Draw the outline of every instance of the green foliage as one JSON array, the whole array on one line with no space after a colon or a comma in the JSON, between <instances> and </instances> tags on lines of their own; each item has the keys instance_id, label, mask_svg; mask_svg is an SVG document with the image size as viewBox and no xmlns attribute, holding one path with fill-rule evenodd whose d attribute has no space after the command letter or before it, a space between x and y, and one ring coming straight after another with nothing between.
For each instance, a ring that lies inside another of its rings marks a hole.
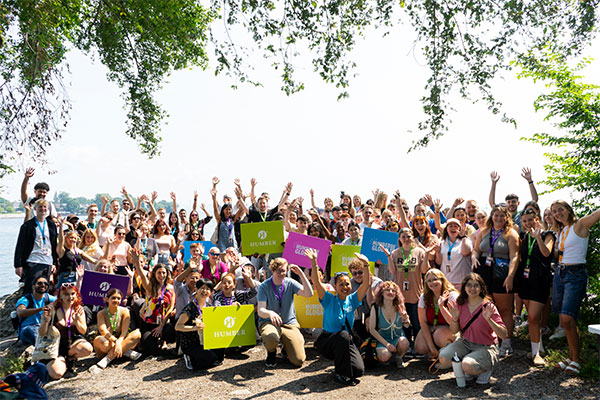
<instances>
[{"instance_id":1,"label":"green foliage","mask_svg":"<svg viewBox=\"0 0 600 400\"><path fill-rule=\"evenodd\" d=\"M4 377L9 374L13 373L24 372L24 357L21 357L13 353L8 352L2 361L0 365L0 376Z\"/></svg>"},{"instance_id":2,"label":"green foliage","mask_svg":"<svg viewBox=\"0 0 600 400\"><path fill-rule=\"evenodd\" d=\"M205 48L207 40L207 27L213 17L211 12L194 0L76 0L66 1L44 0L4 0L0 6L0 70L3 82L0 86L0 139L3 144L0 155L8 157L3 162L9 164L13 158L24 156L43 162L46 148L58 139L68 120L70 105L62 80L66 53L73 46L100 60L108 69L108 79L115 82L122 88L128 117L127 134L138 141L142 151L150 156L158 154L160 124L165 114L153 97L171 71L192 66L207 67Z\"/></svg>"},{"instance_id":3,"label":"green foliage","mask_svg":"<svg viewBox=\"0 0 600 400\"><path fill-rule=\"evenodd\" d=\"M153 97L171 71L193 66L207 67L209 39L214 46L217 73L231 74L240 82L260 85L249 74L248 55L255 50L263 53L281 75L283 92L291 94L304 88L294 69L296 55L306 49L310 51L315 72L339 89L339 98L346 97L355 64L350 54L359 39L375 27L384 36L397 24L409 22L417 34L414 50L422 53L431 72L422 101L427 120L418 125L424 136L415 142L413 148L423 147L446 131L451 108L447 98L455 90L465 98L484 101L493 114L501 114L501 105L492 92L491 82L502 72L511 68L510 61L526 54L539 55L543 47L567 56L578 53L592 39L598 17L596 10L600 0L563 0L526 2L519 0L401 0L331 0L319 1L293 0L212 0L205 6L194 0L4 0L0 5L0 71L3 81L0 87L0 170L23 156L43 163L46 149L59 138L69 118L70 104L63 81L66 52L74 47L101 61L108 69L108 79L121 86L127 114L127 134L138 142L142 151L152 157L159 153L159 132L166 114ZM515 123L508 115L501 119Z\"/></svg>"},{"instance_id":4,"label":"green foliage","mask_svg":"<svg viewBox=\"0 0 600 400\"><path fill-rule=\"evenodd\" d=\"M15 210L11 202L1 197L0 198L0 214L5 213L13 213L16 211Z\"/></svg>"}]
</instances>

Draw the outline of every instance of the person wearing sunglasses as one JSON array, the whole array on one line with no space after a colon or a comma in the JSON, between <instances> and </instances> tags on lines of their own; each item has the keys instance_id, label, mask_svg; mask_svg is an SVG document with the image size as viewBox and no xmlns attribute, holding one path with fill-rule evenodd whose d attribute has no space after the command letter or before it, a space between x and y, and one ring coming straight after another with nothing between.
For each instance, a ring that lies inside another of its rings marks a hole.
<instances>
[{"instance_id":1,"label":"person wearing sunglasses","mask_svg":"<svg viewBox=\"0 0 600 400\"><path fill-rule=\"evenodd\" d=\"M82 358L89 356L93 350L92 345L86 340L84 336L87 331L86 317L80 292L77 288L75 282L66 282L60 286L58 294L58 299L48 307L44 309L38 334L43 336L47 333L53 320L53 324L60 333L60 339L58 357L50 361L47 365L49 375L54 379L59 379L68 373L67 377L77 375L73 369L73 365L76 360ZM52 311L49 307L53 307L55 312L54 318L52 318Z\"/></svg>"},{"instance_id":2,"label":"person wearing sunglasses","mask_svg":"<svg viewBox=\"0 0 600 400\"><path fill-rule=\"evenodd\" d=\"M355 343L352 332L354 321L354 312L360 305L370 288L371 279L368 260L362 255L355 253L362 265L363 280L357 291L352 292L351 278L347 272L339 272L334 275L333 283L336 294L334 295L328 292L318 278L317 253L312 249L307 249L305 254L311 261L311 276L320 302L323 307L323 331L316 341L315 346L321 355L334 361L335 367L334 381L349 386L356 386L359 382L358 378L364 374L364 364L358 349L359 343Z\"/></svg>"},{"instance_id":3,"label":"person wearing sunglasses","mask_svg":"<svg viewBox=\"0 0 600 400\"><path fill-rule=\"evenodd\" d=\"M104 252L103 258L111 261L115 266L115 274L124 276L128 274L127 269L129 264L131 264L131 258L130 254L131 250L131 245L125 241L125 237L126 233L125 228L121 226L117 226L115 229L115 235L113 240L105 245L103 250Z\"/></svg>"},{"instance_id":4,"label":"person wearing sunglasses","mask_svg":"<svg viewBox=\"0 0 600 400\"><path fill-rule=\"evenodd\" d=\"M16 302L16 310L19 321L17 332L18 332L18 338L24 345L34 345L37 338L39 326L44 308L49 304L56 301L56 297L48 294L49 282L47 277L39 276L33 283L33 292L22 297Z\"/></svg>"},{"instance_id":5,"label":"person wearing sunglasses","mask_svg":"<svg viewBox=\"0 0 600 400\"><path fill-rule=\"evenodd\" d=\"M369 337L369 331L366 325L374 299L373 294L376 290L383 282L380 278L372 275L371 290L367 291L366 298L356 310L355 312L354 327L355 332L364 340ZM357 258L353 258L347 265L351 275L351 282L352 292L357 291L365 278L362 261ZM356 229L358 232L358 228L356 225Z\"/></svg>"},{"instance_id":6,"label":"person wearing sunglasses","mask_svg":"<svg viewBox=\"0 0 600 400\"><path fill-rule=\"evenodd\" d=\"M223 276L229 271L229 266L220 260L221 253L218 247L211 247L208 253L208 260L202 260L202 271L201 269L202 278L212 281L214 285L220 282Z\"/></svg>"}]
</instances>

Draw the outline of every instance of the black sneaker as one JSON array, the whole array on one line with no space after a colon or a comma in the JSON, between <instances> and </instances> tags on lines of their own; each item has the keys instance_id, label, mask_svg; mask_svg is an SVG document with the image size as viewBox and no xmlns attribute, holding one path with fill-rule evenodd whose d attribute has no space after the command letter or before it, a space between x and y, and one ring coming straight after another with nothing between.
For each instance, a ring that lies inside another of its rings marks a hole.
<instances>
[{"instance_id":1,"label":"black sneaker","mask_svg":"<svg viewBox=\"0 0 600 400\"><path fill-rule=\"evenodd\" d=\"M343 376L339 374L334 374L334 381L346 386L356 386L360 381L357 379L350 377Z\"/></svg>"},{"instance_id":2,"label":"black sneaker","mask_svg":"<svg viewBox=\"0 0 600 400\"><path fill-rule=\"evenodd\" d=\"M272 351L274 352L268 352L267 354L267 358L265 362L265 366L269 368L273 368L277 366L276 351Z\"/></svg>"}]
</instances>

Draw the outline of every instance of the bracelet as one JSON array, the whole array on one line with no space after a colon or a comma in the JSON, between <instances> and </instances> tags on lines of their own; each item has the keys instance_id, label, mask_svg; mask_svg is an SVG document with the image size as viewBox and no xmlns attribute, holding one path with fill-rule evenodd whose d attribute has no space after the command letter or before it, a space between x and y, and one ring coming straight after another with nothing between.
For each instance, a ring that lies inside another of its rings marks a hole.
<instances>
[{"instance_id":1,"label":"bracelet","mask_svg":"<svg viewBox=\"0 0 600 400\"><path fill-rule=\"evenodd\" d=\"M529 184L533 184L535 182L531 181L528 181Z\"/></svg>"}]
</instances>

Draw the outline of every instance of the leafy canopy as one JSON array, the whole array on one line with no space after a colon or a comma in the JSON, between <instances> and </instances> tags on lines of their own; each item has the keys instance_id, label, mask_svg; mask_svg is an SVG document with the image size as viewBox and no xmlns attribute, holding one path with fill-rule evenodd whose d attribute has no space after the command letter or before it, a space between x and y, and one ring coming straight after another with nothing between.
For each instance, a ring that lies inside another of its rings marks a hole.
<instances>
[{"instance_id":1,"label":"leafy canopy","mask_svg":"<svg viewBox=\"0 0 600 400\"><path fill-rule=\"evenodd\" d=\"M165 115L153 96L171 71L191 66L207 67L209 47L214 52L215 72L231 75L238 82L260 84L253 79L248 56L253 52L262 53L282 75L282 90L291 95L305 87L296 77L294 65L300 49L309 48L315 72L340 90L339 98L345 98L355 64L350 54L357 41L372 27L384 35L400 23L409 23L417 33L416 51L423 54L431 72L422 101L426 118L419 126L423 135L412 148L425 146L447 130L450 105L447 99L452 90L466 98L484 101L493 114L501 113L501 104L494 96L491 83L501 72L511 68L511 61L525 54L537 54L547 46L555 53L570 56L576 54L591 40L597 20L596 10L599 0L402 0L398 1L384 0L206 0L202 2L190 0L4 0L0 5L0 71L3 81L0 87L1 165L9 165L12 158L23 156L43 160L45 149L58 139L68 120L70 104L63 80L68 70L64 57L70 48L77 48L98 59L108 68L108 79L120 85L127 112L127 134L138 141L142 151L150 156L158 154L159 134ZM508 115L502 115L503 120L515 123Z\"/></svg>"}]
</instances>

